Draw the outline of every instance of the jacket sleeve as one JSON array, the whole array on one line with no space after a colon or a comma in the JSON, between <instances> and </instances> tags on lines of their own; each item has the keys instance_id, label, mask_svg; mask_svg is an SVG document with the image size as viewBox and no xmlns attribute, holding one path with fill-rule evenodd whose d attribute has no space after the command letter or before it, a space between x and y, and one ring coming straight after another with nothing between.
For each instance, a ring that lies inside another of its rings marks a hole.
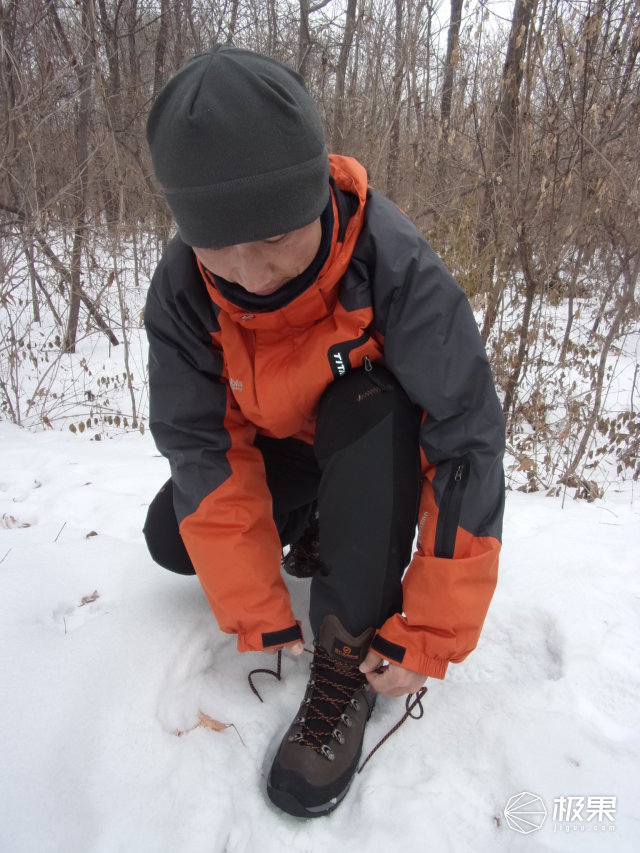
<instances>
[{"instance_id":1,"label":"jacket sleeve","mask_svg":"<svg viewBox=\"0 0 640 853\"><path fill-rule=\"evenodd\" d=\"M238 634L238 648L243 651L285 644L301 638L300 627L293 618L287 589L280 575L281 548L273 517L262 457L253 444L256 430L244 419L225 380L223 354L215 344L219 330L214 309L189 248L173 240L153 277L144 312L149 346L150 428L159 451L169 459L173 483L174 503L182 539L222 631Z\"/></svg>"},{"instance_id":2,"label":"jacket sleeve","mask_svg":"<svg viewBox=\"0 0 640 853\"><path fill-rule=\"evenodd\" d=\"M411 398L424 412L420 435L423 480L418 522L418 545L403 582L403 613L388 618L375 637L371 647L385 658L426 675L444 678L449 661L460 662L475 648L496 584L504 502L504 420L478 329L466 296L416 228L389 202L376 195L373 218L377 207L387 223L383 241L370 236L369 245L374 271L374 309L376 325L384 336L385 361Z\"/></svg>"}]
</instances>

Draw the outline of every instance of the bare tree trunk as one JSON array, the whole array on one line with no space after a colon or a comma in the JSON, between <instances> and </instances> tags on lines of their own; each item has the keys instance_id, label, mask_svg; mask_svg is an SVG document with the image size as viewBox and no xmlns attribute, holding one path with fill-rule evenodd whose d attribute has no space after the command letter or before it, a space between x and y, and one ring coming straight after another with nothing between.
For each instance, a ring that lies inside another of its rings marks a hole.
<instances>
[{"instance_id":1,"label":"bare tree trunk","mask_svg":"<svg viewBox=\"0 0 640 853\"><path fill-rule=\"evenodd\" d=\"M94 37L94 17L93 0L82 0L82 24L83 48L80 66L78 71L79 99L78 115L76 127L76 158L77 170L74 232L71 259L71 291L68 320L62 350L67 353L75 353L81 296L81 261L86 238L86 214L88 167L88 147L89 125L92 97L93 45Z\"/></svg>"},{"instance_id":2,"label":"bare tree trunk","mask_svg":"<svg viewBox=\"0 0 640 853\"><path fill-rule=\"evenodd\" d=\"M427 0L416 0L415 5L412 9L413 17L408 28L406 55L407 55L407 80L409 92L407 102L407 132L411 145L412 156L408 165L408 175L410 179L411 195L407 202L410 212L414 212L419 189L419 179L422 174L425 146L426 141L424 131L425 105L422 100L421 86L418 81L419 75L419 66L423 66L423 61L418 59L418 47L421 41L421 31L423 11ZM430 61L428 52L425 63L427 67ZM430 10L427 5L427 13L430 17ZM428 35L426 42L429 47L429 40Z\"/></svg>"},{"instance_id":3,"label":"bare tree trunk","mask_svg":"<svg viewBox=\"0 0 640 853\"><path fill-rule=\"evenodd\" d=\"M458 51L459 35L462 13L463 0L450 0L450 21L448 30L447 47L444 70L442 96L440 110L440 119L444 140L450 121L454 76L458 61Z\"/></svg>"},{"instance_id":4,"label":"bare tree trunk","mask_svg":"<svg viewBox=\"0 0 640 853\"><path fill-rule=\"evenodd\" d=\"M228 30L227 41L226 39L227 44L232 44L234 40L237 23L238 14L239 0L232 0L231 16Z\"/></svg>"},{"instance_id":5,"label":"bare tree trunk","mask_svg":"<svg viewBox=\"0 0 640 853\"><path fill-rule=\"evenodd\" d=\"M309 54L311 49L311 40L309 26L309 0L299 0L300 19L298 37L298 50L297 69L302 78L306 81L307 75Z\"/></svg>"},{"instance_id":6,"label":"bare tree trunk","mask_svg":"<svg viewBox=\"0 0 640 853\"><path fill-rule=\"evenodd\" d=\"M566 360L574 317L574 307L576 287L578 275L581 268L582 260L584 253L584 248L580 247L575 257L571 276L568 287L567 323L566 324L559 359L560 364L564 365Z\"/></svg>"},{"instance_id":7,"label":"bare tree trunk","mask_svg":"<svg viewBox=\"0 0 640 853\"><path fill-rule=\"evenodd\" d=\"M139 66L139 59L136 44L136 30L138 25L137 4L137 0L128 0L128 8L126 16L127 32L127 41L129 57L129 64L130 86L135 88L138 83L140 75Z\"/></svg>"},{"instance_id":8,"label":"bare tree trunk","mask_svg":"<svg viewBox=\"0 0 640 853\"><path fill-rule=\"evenodd\" d=\"M5 151L3 153L3 158L14 151L17 135L14 110L16 105L16 70L13 62L17 7L15 1L11 0L4 6L1 0L0 2L0 45L2 49L2 60L0 66L1 79L3 92L2 105L6 111Z\"/></svg>"},{"instance_id":9,"label":"bare tree trunk","mask_svg":"<svg viewBox=\"0 0 640 853\"><path fill-rule=\"evenodd\" d=\"M277 40L278 23L276 7L276 0L266 0L267 10L267 29L268 35L267 39L266 52L269 56L275 54L277 45L278 38Z\"/></svg>"},{"instance_id":10,"label":"bare tree trunk","mask_svg":"<svg viewBox=\"0 0 640 853\"><path fill-rule=\"evenodd\" d=\"M184 58L184 51L183 30L182 21L183 3L171 3L168 8L168 13L173 9L174 25L174 55L176 66L179 67L183 64Z\"/></svg>"},{"instance_id":11,"label":"bare tree trunk","mask_svg":"<svg viewBox=\"0 0 640 853\"><path fill-rule=\"evenodd\" d=\"M128 331L127 327L129 323L129 313L126 304L123 285L117 270L117 266L114 258L113 274L116 283L120 313L124 353L123 354L128 387L132 410L132 427L138 428L138 416L135 395L130 367Z\"/></svg>"},{"instance_id":12,"label":"bare tree trunk","mask_svg":"<svg viewBox=\"0 0 640 853\"><path fill-rule=\"evenodd\" d=\"M348 62L355 31L357 0L348 0L346 16L345 28L336 71L336 91L332 137L332 150L339 154L344 152L345 119L345 85Z\"/></svg>"},{"instance_id":13,"label":"bare tree trunk","mask_svg":"<svg viewBox=\"0 0 640 853\"><path fill-rule=\"evenodd\" d=\"M168 0L161 0L160 13L160 22L158 34L155 47L154 60L153 96L154 100L162 86L164 78L164 66L167 44L168 22Z\"/></svg>"},{"instance_id":14,"label":"bare tree trunk","mask_svg":"<svg viewBox=\"0 0 640 853\"><path fill-rule=\"evenodd\" d=\"M482 330L482 339L485 344L497 317L502 290L496 287L493 280L497 261L497 235L499 228L496 206L496 187L505 184L506 173L512 157L511 152L518 117L519 93L523 75L527 35L532 16L535 0L515 0L506 58L501 80L495 120L493 147L488 173L485 177L485 190L478 242L479 255L485 257L481 262L485 272L481 289L489 294L487 310L485 314ZM488 248L491 254L486 257Z\"/></svg>"},{"instance_id":15,"label":"bare tree trunk","mask_svg":"<svg viewBox=\"0 0 640 853\"><path fill-rule=\"evenodd\" d=\"M392 200L396 200L398 193L398 187L400 144L400 111L404 69L403 28L403 10L404 4L403 0L395 0L395 29L394 52L394 71L392 87L390 136L387 166L387 194Z\"/></svg>"},{"instance_id":16,"label":"bare tree trunk","mask_svg":"<svg viewBox=\"0 0 640 853\"><path fill-rule=\"evenodd\" d=\"M17 156L21 146L19 121L16 108L17 93L19 89L20 79L16 72L15 53L15 43L17 11L17 4L11 0L4 6L0 0L0 38L1 56L0 69L2 89L2 96L0 100L0 108L4 113L4 148L0 161L5 168L2 169L2 177L6 177L11 194L18 208L23 206L23 195L16 183L11 166L7 167Z\"/></svg>"},{"instance_id":17,"label":"bare tree trunk","mask_svg":"<svg viewBox=\"0 0 640 853\"><path fill-rule=\"evenodd\" d=\"M13 135L13 111L16 102L15 69L12 59L14 52L14 46L17 6L15 0L11 0L4 6L2 0L0 0L0 34L2 49L1 65L2 77L2 85L6 99L6 105L8 114L7 129L7 145Z\"/></svg>"},{"instance_id":18,"label":"bare tree trunk","mask_svg":"<svg viewBox=\"0 0 640 853\"><path fill-rule=\"evenodd\" d=\"M351 101L355 99L356 89L359 79L360 42L361 42L362 23L364 15L366 0L358 0L359 6L356 16L356 24L354 36L354 42L352 50L353 58L349 80L347 100Z\"/></svg>"},{"instance_id":19,"label":"bare tree trunk","mask_svg":"<svg viewBox=\"0 0 640 853\"><path fill-rule=\"evenodd\" d=\"M22 232L22 241L28 265L30 277L31 295L31 299L34 323L40 323L40 316L39 303L37 291L37 282L33 250L33 241L27 238L23 230Z\"/></svg>"},{"instance_id":20,"label":"bare tree trunk","mask_svg":"<svg viewBox=\"0 0 640 853\"><path fill-rule=\"evenodd\" d=\"M434 13L434 5L432 0L419 0L417 13L416 28L419 24L419 18L422 14L422 9L426 7L427 21L426 31L424 40L427 47L427 52L423 61L424 79L419 81L418 74L418 63L417 59L418 33L417 28L412 38L410 66L410 76L416 123L414 140L412 145L413 153L412 212L415 216L418 199L424 201L423 181L428 154L431 150L431 146L427 131L431 109L430 75L431 71L432 20Z\"/></svg>"},{"instance_id":21,"label":"bare tree trunk","mask_svg":"<svg viewBox=\"0 0 640 853\"><path fill-rule=\"evenodd\" d=\"M519 345L515 363L506 385L503 412L508 417L514 402L516 389L519 381L527 350L531 313L537 288L537 282L531 267L531 250L523 230L519 243L520 256L525 282L525 302L523 312L523 317L519 337Z\"/></svg>"}]
</instances>

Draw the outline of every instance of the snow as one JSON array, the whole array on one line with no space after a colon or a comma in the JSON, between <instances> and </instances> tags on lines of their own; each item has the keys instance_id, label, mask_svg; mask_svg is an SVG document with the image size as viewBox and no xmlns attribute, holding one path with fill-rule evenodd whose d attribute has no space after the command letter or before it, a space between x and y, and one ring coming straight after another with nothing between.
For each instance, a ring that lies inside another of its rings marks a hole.
<instances>
[{"instance_id":1,"label":"snow","mask_svg":"<svg viewBox=\"0 0 640 853\"><path fill-rule=\"evenodd\" d=\"M442 681L429 679L422 721L408 720L355 779L346 801L329 817L305 822L280 813L265 797L265 776L282 733L295 712L306 682L309 656L283 658L283 681L255 676L265 704L253 695L245 678L251 669L275 664L270 655L237 654L234 638L220 633L196 579L177 576L154 566L141 533L148 503L169 473L148 434L121 432L97 442L90 435L48 430L34 434L0 421L0 597L3 606L0 639L2 761L0 773L0 850L5 851L214 851L418 851L635 851L639 849L640 673L640 506L631 482L609 485L605 499L590 503L509 491L500 582L477 650ZM563 796L616 796L615 824L606 818L560 823L552 821L553 799ZM509 828L502 811L511 796L526 791L540 795L550 813L541 829L525 836ZM365 737L365 755L403 714L404 700L381 697ZM308 583L287 578L298 617L305 618ZM200 711L233 727L218 731L195 725Z\"/></svg>"}]
</instances>

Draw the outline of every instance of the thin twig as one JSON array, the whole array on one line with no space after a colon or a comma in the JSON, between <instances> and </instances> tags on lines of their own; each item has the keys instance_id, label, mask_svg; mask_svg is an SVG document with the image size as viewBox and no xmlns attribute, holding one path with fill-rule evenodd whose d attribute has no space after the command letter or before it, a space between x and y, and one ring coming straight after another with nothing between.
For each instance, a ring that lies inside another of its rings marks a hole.
<instances>
[{"instance_id":1,"label":"thin twig","mask_svg":"<svg viewBox=\"0 0 640 853\"><path fill-rule=\"evenodd\" d=\"M61 534L63 530L66 525L66 521L65 521L60 529L60 530L54 540L54 542L57 542L59 537Z\"/></svg>"},{"instance_id":2,"label":"thin twig","mask_svg":"<svg viewBox=\"0 0 640 853\"><path fill-rule=\"evenodd\" d=\"M10 548L9 548L0 561L0 564L3 564L2 563L8 555L12 549Z\"/></svg>"}]
</instances>

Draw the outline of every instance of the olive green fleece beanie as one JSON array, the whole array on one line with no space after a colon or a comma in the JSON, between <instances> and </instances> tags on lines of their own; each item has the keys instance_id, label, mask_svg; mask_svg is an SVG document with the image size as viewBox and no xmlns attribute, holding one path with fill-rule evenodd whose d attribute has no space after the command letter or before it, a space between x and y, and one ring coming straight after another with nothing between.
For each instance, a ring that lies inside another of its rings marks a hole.
<instances>
[{"instance_id":1,"label":"olive green fleece beanie","mask_svg":"<svg viewBox=\"0 0 640 853\"><path fill-rule=\"evenodd\" d=\"M272 59L244 49L218 45L188 61L162 89L151 110L147 124L147 137L156 174L179 227L181 238L190 246L214 248L269 238L305 226L321 215L329 200L329 162L320 118L299 74Z\"/></svg>"}]
</instances>

